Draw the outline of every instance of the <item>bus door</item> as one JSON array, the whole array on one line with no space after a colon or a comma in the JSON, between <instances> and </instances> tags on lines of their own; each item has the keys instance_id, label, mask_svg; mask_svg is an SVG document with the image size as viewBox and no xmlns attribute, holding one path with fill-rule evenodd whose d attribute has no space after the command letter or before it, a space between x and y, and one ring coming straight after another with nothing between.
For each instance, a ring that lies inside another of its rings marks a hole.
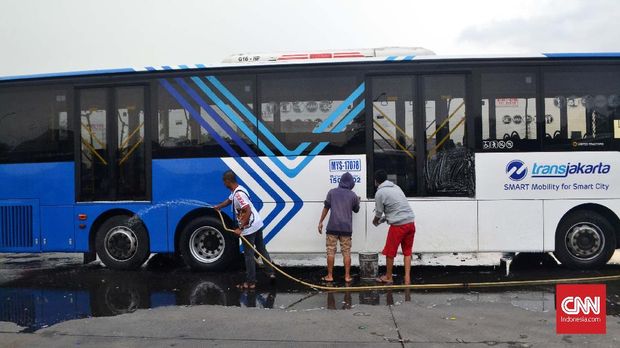
<instances>
[{"instance_id":1,"label":"bus door","mask_svg":"<svg viewBox=\"0 0 620 348\"><path fill-rule=\"evenodd\" d=\"M372 159L368 164L370 174L375 170L382 169L388 173L388 179L399 185L407 196L415 196L418 184L416 168L417 158L415 148L415 126L414 121L417 117L416 86L416 78L412 76L378 76L370 78L370 100L367 104L368 111L372 116L372 136L373 146ZM368 180L368 192L375 192L373 180Z\"/></svg>"},{"instance_id":2,"label":"bus door","mask_svg":"<svg viewBox=\"0 0 620 348\"><path fill-rule=\"evenodd\" d=\"M419 76L420 100L423 100L420 139L420 161L424 185L421 191L424 195L433 196L474 196L474 155L468 146L466 119L467 112L466 93L466 76L457 74L446 74L444 75L429 75Z\"/></svg>"},{"instance_id":3,"label":"bus door","mask_svg":"<svg viewBox=\"0 0 620 348\"><path fill-rule=\"evenodd\" d=\"M78 182L77 201L137 200L142 201L149 199L148 180L148 160L150 153L145 145L146 130L148 130L146 108L147 89L143 86L121 86L117 87L85 88L77 90L77 102L80 115L79 119L81 132L76 132L80 145L80 154L76 165Z\"/></svg>"}]
</instances>

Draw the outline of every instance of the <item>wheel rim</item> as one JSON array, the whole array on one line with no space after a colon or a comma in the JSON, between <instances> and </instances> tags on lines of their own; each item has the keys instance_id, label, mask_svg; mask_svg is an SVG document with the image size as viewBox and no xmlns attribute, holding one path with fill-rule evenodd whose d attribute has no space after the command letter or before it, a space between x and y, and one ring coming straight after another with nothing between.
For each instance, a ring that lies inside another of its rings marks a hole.
<instances>
[{"instance_id":1,"label":"wheel rim","mask_svg":"<svg viewBox=\"0 0 620 348\"><path fill-rule=\"evenodd\" d=\"M225 249L225 242L224 237L220 231L213 227L209 226L202 226L194 231L191 236L189 242L190 251L193 258L199 262L208 264L215 262L221 258Z\"/></svg>"},{"instance_id":2,"label":"wheel rim","mask_svg":"<svg viewBox=\"0 0 620 348\"><path fill-rule=\"evenodd\" d=\"M208 281L202 281L194 287L191 292L189 299L189 305L226 305L226 298L225 293L219 286L212 282Z\"/></svg>"},{"instance_id":3,"label":"wheel rim","mask_svg":"<svg viewBox=\"0 0 620 348\"><path fill-rule=\"evenodd\" d=\"M127 261L133 257L138 249L138 240L134 231L128 227L124 226L117 226L110 229L106 234L104 243L107 254L113 259L117 261Z\"/></svg>"},{"instance_id":4,"label":"wheel rim","mask_svg":"<svg viewBox=\"0 0 620 348\"><path fill-rule=\"evenodd\" d=\"M140 300L140 295L134 289L125 288L121 286L113 287L106 289L104 297L105 304L112 314L119 315L117 314L131 313L137 310L139 306Z\"/></svg>"},{"instance_id":5,"label":"wheel rim","mask_svg":"<svg viewBox=\"0 0 620 348\"><path fill-rule=\"evenodd\" d=\"M569 253L574 257L581 260L591 260L599 256L603 252L605 245L605 239L602 230L594 224L586 222L582 222L574 225L568 229L565 241Z\"/></svg>"}]
</instances>

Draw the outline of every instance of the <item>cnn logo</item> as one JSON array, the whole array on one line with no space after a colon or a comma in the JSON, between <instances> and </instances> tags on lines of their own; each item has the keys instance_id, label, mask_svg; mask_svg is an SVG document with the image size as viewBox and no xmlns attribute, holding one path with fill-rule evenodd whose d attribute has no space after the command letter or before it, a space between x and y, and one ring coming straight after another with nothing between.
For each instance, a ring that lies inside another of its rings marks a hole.
<instances>
[{"instance_id":1,"label":"cnn logo","mask_svg":"<svg viewBox=\"0 0 620 348\"><path fill-rule=\"evenodd\" d=\"M606 334L606 286L603 284L560 284L556 286L556 332L559 334Z\"/></svg>"},{"instance_id":2,"label":"cnn logo","mask_svg":"<svg viewBox=\"0 0 620 348\"><path fill-rule=\"evenodd\" d=\"M601 300L600 297L584 297L586 298L569 296L562 300L561 304L561 308L564 313L571 315L575 315L581 313L587 315L591 313L600 314L600 304Z\"/></svg>"}]
</instances>

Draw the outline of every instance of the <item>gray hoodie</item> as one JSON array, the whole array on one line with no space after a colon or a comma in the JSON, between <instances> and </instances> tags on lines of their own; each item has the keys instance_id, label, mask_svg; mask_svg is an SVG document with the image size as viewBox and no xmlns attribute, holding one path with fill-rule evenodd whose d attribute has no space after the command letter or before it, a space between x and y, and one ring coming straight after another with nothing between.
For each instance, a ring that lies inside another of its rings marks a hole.
<instances>
[{"instance_id":1,"label":"gray hoodie","mask_svg":"<svg viewBox=\"0 0 620 348\"><path fill-rule=\"evenodd\" d=\"M388 180L386 180L379 185L375 197L375 216L381 218L384 213L387 224L394 225L401 225L413 222L415 217L415 215L410 206L401 188Z\"/></svg>"},{"instance_id":2,"label":"gray hoodie","mask_svg":"<svg viewBox=\"0 0 620 348\"><path fill-rule=\"evenodd\" d=\"M360 203L358 196L352 190L355 184L353 176L349 172L342 174L338 187L330 190L327 195L324 206L331 210L326 230L328 234L348 236L352 235L352 212L359 213Z\"/></svg>"}]
</instances>

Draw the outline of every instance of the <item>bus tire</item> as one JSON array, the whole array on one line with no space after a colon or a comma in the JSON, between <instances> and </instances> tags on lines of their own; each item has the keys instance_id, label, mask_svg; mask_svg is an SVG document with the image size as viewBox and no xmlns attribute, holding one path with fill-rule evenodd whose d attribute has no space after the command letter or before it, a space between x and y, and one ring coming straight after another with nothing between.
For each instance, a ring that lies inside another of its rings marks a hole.
<instances>
[{"instance_id":1,"label":"bus tire","mask_svg":"<svg viewBox=\"0 0 620 348\"><path fill-rule=\"evenodd\" d=\"M146 260L150 253L148 234L143 224L139 219L135 220L128 216L122 215L117 215L109 218L100 226L96 234L96 239L95 244L97 253L102 262L109 268L123 270L131 270L139 268Z\"/></svg>"},{"instance_id":2,"label":"bus tire","mask_svg":"<svg viewBox=\"0 0 620 348\"><path fill-rule=\"evenodd\" d=\"M219 220L210 216L201 216L192 220L183 227L179 241L179 250L184 261L192 270L201 271L219 271L227 269L233 262L239 258L239 242L238 238L228 231L225 231Z\"/></svg>"},{"instance_id":3,"label":"bus tire","mask_svg":"<svg viewBox=\"0 0 620 348\"><path fill-rule=\"evenodd\" d=\"M615 251L616 241L615 231L613 225L603 216L595 211L585 210L581 210L573 212L569 215L564 217L560 223L556 232L555 247L554 256L565 266L570 268L587 269L597 268L606 264L610 259Z\"/></svg>"}]
</instances>

